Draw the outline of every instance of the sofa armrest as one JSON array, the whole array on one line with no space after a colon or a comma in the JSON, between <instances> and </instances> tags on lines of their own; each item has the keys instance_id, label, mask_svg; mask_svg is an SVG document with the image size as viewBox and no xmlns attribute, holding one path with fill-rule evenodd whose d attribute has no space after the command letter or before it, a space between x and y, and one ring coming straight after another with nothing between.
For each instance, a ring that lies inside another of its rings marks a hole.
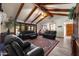
<instances>
[{"instance_id":1,"label":"sofa armrest","mask_svg":"<svg viewBox=\"0 0 79 59\"><path fill-rule=\"evenodd\" d=\"M31 46L31 43L27 42L24 42L23 45L23 49L25 49Z\"/></svg>"},{"instance_id":2,"label":"sofa armrest","mask_svg":"<svg viewBox=\"0 0 79 59\"><path fill-rule=\"evenodd\" d=\"M31 50L32 51L27 52L27 56L44 56L44 50L42 48L38 47L35 48Z\"/></svg>"}]
</instances>

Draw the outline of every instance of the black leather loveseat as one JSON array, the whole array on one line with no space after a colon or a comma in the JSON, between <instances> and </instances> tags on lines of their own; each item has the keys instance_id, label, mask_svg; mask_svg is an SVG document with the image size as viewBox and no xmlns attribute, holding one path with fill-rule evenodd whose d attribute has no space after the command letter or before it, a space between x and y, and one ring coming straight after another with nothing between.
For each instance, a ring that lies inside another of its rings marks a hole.
<instances>
[{"instance_id":1,"label":"black leather loveseat","mask_svg":"<svg viewBox=\"0 0 79 59\"><path fill-rule=\"evenodd\" d=\"M46 38L54 40L56 37L56 31L45 31L47 32L43 33L43 37Z\"/></svg>"},{"instance_id":2,"label":"black leather loveseat","mask_svg":"<svg viewBox=\"0 0 79 59\"><path fill-rule=\"evenodd\" d=\"M10 35L6 36L5 40L4 44L5 42L5 49L4 49L8 56L43 56L44 54L44 50L43 49L32 44L28 42L23 42L23 40L18 37L14 35Z\"/></svg>"},{"instance_id":3,"label":"black leather loveseat","mask_svg":"<svg viewBox=\"0 0 79 59\"><path fill-rule=\"evenodd\" d=\"M23 31L22 33L21 31L18 37L22 38L23 40L26 39L33 39L37 38L37 33L36 33L33 31Z\"/></svg>"}]
</instances>

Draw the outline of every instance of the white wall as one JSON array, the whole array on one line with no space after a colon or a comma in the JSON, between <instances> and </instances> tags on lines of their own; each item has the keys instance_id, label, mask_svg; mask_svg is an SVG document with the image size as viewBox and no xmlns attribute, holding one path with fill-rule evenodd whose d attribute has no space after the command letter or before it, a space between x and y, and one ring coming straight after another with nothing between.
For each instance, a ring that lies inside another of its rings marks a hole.
<instances>
[{"instance_id":1,"label":"white wall","mask_svg":"<svg viewBox=\"0 0 79 59\"><path fill-rule=\"evenodd\" d=\"M38 24L37 25L37 29L38 33L41 27L41 25L48 23L56 24L57 37L64 37L64 22L69 21L68 17L66 16L56 16L52 17L48 17L42 21Z\"/></svg>"}]
</instances>

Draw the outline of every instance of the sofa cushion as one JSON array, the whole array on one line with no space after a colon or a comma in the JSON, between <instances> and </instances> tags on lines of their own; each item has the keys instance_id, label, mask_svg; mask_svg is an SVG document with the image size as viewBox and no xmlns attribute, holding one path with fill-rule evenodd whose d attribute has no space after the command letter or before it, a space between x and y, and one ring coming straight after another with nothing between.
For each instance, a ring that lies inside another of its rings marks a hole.
<instances>
[{"instance_id":1,"label":"sofa cushion","mask_svg":"<svg viewBox=\"0 0 79 59\"><path fill-rule=\"evenodd\" d=\"M33 31L24 31L20 33L19 36L20 38L25 39L32 39L37 38L37 33L36 33Z\"/></svg>"}]
</instances>

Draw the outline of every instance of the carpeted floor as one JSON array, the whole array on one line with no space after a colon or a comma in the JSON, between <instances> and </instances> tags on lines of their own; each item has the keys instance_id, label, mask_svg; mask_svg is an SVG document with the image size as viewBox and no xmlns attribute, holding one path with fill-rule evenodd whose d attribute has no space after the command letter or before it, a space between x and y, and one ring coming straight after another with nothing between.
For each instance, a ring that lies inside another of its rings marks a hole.
<instances>
[{"instance_id":1,"label":"carpeted floor","mask_svg":"<svg viewBox=\"0 0 79 59\"><path fill-rule=\"evenodd\" d=\"M28 39L30 40L25 40L31 43L35 44L35 45L43 48L45 53L44 55L47 56L54 48L58 43L60 41L54 40L52 40L41 37L43 36L39 36L35 39L32 40Z\"/></svg>"}]
</instances>

